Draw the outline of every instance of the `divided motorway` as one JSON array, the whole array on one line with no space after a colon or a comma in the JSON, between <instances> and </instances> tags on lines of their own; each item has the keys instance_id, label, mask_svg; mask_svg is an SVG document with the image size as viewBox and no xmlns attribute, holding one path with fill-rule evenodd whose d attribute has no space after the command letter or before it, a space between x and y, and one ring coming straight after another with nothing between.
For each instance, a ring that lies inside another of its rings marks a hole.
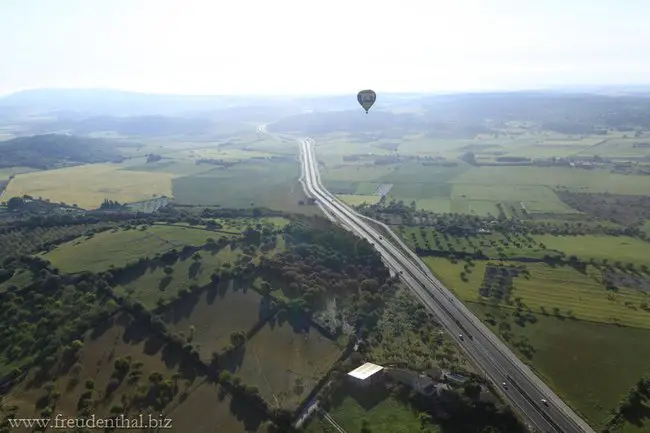
<instances>
[{"instance_id":1,"label":"divided motorway","mask_svg":"<svg viewBox=\"0 0 650 433\"><path fill-rule=\"evenodd\" d=\"M458 300L395 235L389 234L390 242L369 223L369 219L358 214L337 199L322 186L314 149L314 140L310 138L300 139L302 174L301 181L307 194L316 200L323 211L332 219L337 221L344 227L371 242L387 264L419 298L438 320L451 334L469 357L495 385L533 431L559 433L596 433L536 376L529 367L519 360L514 353Z\"/></svg>"}]
</instances>

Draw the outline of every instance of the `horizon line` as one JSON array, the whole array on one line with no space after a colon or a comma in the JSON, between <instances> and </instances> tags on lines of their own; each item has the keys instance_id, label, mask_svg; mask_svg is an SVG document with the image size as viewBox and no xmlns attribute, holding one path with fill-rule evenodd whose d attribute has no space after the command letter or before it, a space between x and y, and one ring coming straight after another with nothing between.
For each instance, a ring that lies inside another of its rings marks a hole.
<instances>
[{"instance_id":1,"label":"horizon line","mask_svg":"<svg viewBox=\"0 0 650 433\"><path fill-rule=\"evenodd\" d=\"M110 87L55 87L38 87L24 88L0 94L0 99L24 93L51 91L67 91L121 93L142 96L181 97L237 97L260 98L303 98L316 97L321 98L355 95L358 91L349 91L302 93L174 93L150 91L129 90ZM378 94L391 95L443 95L489 93L513 93L563 91L579 90L584 91L589 90L620 89L641 88L650 90L650 83L631 83L627 84L598 84L560 85L541 87L503 88L476 88L441 90L406 90L402 91L380 90L375 90Z\"/></svg>"}]
</instances>

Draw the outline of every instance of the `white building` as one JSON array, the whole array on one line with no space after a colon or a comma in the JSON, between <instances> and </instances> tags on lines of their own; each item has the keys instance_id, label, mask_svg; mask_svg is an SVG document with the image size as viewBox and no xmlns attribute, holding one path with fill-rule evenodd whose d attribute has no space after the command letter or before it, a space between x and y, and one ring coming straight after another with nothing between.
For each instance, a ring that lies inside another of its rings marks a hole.
<instances>
[{"instance_id":1,"label":"white building","mask_svg":"<svg viewBox=\"0 0 650 433\"><path fill-rule=\"evenodd\" d=\"M370 363L366 363L348 373L347 374L348 378L355 383L361 386L368 386L368 385L376 382L381 379L383 373L384 367L374 364Z\"/></svg>"}]
</instances>

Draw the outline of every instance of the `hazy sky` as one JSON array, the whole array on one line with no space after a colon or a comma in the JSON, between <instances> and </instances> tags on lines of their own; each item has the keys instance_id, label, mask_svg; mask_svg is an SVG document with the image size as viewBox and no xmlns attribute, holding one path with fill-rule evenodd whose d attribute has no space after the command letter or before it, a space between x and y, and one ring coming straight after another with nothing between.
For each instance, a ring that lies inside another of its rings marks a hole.
<instances>
[{"instance_id":1,"label":"hazy sky","mask_svg":"<svg viewBox=\"0 0 650 433\"><path fill-rule=\"evenodd\" d=\"M351 92L368 87L380 91L424 91L505 88L526 88L579 84L650 84L650 0L641 0L176 0L0 0L0 94L33 87L103 87L160 93L290 94Z\"/></svg>"}]
</instances>

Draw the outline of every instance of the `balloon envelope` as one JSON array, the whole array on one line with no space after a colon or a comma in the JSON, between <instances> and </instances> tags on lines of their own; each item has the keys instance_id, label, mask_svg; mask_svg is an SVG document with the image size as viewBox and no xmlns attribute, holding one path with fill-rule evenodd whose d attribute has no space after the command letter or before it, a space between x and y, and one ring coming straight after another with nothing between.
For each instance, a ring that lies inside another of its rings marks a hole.
<instances>
[{"instance_id":1,"label":"balloon envelope","mask_svg":"<svg viewBox=\"0 0 650 433\"><path fill-rule=\"evenodd\" d=\"M376 99L376 93L372 90L363 90L358 93L357 98L360 105L364 108L367 113L374 103Z\"/></svg>"}]
</instances>

